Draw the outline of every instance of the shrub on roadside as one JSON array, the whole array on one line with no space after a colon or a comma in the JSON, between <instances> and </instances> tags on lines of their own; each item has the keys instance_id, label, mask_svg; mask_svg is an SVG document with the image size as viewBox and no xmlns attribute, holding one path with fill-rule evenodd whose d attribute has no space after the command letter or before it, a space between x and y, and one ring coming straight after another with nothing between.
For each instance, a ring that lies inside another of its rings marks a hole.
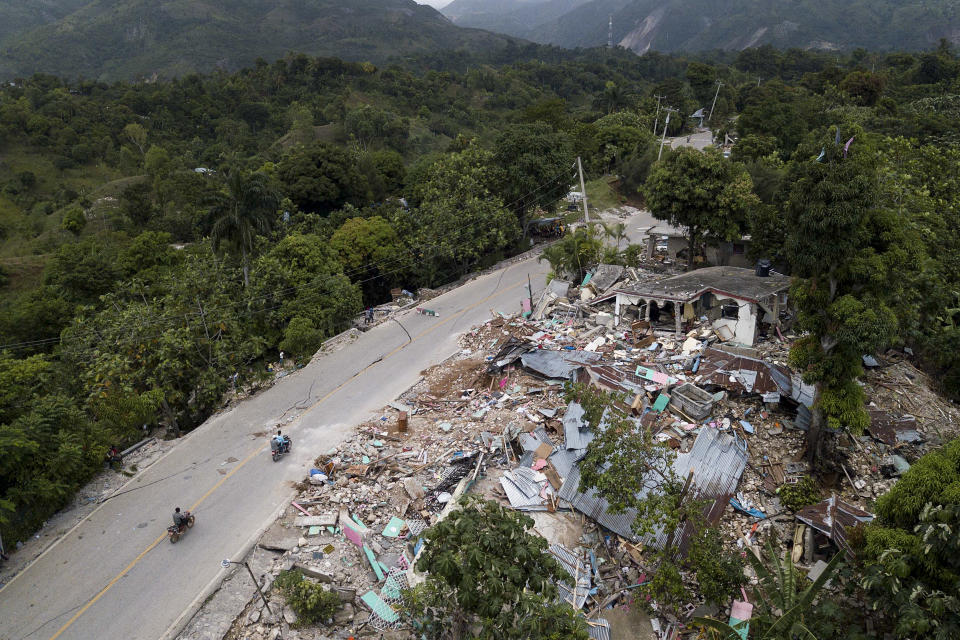
<instances>
[{"instance_id":1,"label":"shrub on roadside","mask_svg":"<svg viewBox=\"0 0 960 640\"><path fill-rule=\"evenodd\" d=\"M274 584L285 597L287 602L303 624L309 624L326 623L334 614L340 605L340 598L336 593L326 589L320 584L306 580L301 572L294 570L280 572Z\"/></svg>"}]
</instances>

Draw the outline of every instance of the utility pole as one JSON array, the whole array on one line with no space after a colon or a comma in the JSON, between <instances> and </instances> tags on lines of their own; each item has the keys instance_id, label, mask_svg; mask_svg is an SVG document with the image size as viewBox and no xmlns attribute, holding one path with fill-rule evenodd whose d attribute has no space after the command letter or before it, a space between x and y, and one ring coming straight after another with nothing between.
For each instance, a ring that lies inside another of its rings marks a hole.
<instances>
[{"instance_id":1,"label":"utility pole","mask_svg":"<svg viewBox=\"0 0 960 640\"><path fill-rule=\"evenodd\" d=\"M584 214L584 222L589 224L589 218L587 198L585 187L585 183L583 174L581 158L578 155L577 161L581 190Z\"/></svg>"},{"instance_id":2,"label":"utility pole","mask_svg":"<svg viewBox=\"0 0 960 640\"><path fill-rule=\"evenodd\" d=\"M658 95L653 96L657 99L657 108L654 127L654 136L656 133L657 129L661 100L666 96Z\"/></svg>"},{"instance_id":3,"label":"utility pole","mask_svg":"<svg viewBox=\"0 0 960 640\"><path fill-rule=\"evenodd\" d=\"M671 113L678 111L669 107L664 110L668 113L667 114L662 137L660 148L658 154L658 162L660 161L664 144Z\"/></svg>"},{"instance_id":4,"label":"utility pole","mask_svg":"<svg viewBox=\"0 0 960 640\"><path fill-rule=\"evenodd\" d=\"M708 122L711 122L712 116L715 106L719 93L720 88L725 85L723 82L718 80L717 89L713 101L708 119Z\"/></svg>"}]
</instances>

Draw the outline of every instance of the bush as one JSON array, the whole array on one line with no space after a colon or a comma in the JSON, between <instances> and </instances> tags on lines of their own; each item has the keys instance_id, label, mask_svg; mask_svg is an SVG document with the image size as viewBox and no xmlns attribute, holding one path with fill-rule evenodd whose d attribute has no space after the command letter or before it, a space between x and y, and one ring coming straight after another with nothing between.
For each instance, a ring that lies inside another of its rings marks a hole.
<instances>
[{"instance_id":1,"label":"bush","mask_svg":"<svg viewBox=\"0 0 960 640\"><path fill-rule=\"evenodd\" d=\"M334 614L341 604L339 595L326 589L320 584L306 580L301 572L295 570L291 571L282 571L274 582L302 623L309 624L326 623Z\"/></svg>"},{"instance_id":2,"label":"bush","mask_svg":"<svg viewBox=\"0 0 960 640\"><path fill-rule=\"evenodd\" d=\"M298 316L291 319L284 334L284 338L280 345L280 349L302 359L311 357L319 347L323 339L323 333L315 327L314 323L310 319Z\"/></svg>"},{"instance_id":3,"label":"bush","mask_svg":"<svg viewBox=\"0 0 960 640\"><path fill-rule=\"evenodd\" d=\"M708 602L712 602L722 606L726 604L730 598L746 581L742 567L743 563L737 552L731 550L715 527L705 527L699 531L691 542L688 563L695 572L700 592Z\"/></svg>"},{"instance_id":4,"label":"bush","mask_svg":"<svg viewBox=\"0 0 960 640\"><path fill-rule=\"evenodd\" d=\"M809 477L805 477L794 484L785 484L778 489L778 493L782 504L791 511L796 512L804 507L820 502L821 498L819 487L813 479Z\"/></svg>"},{"instance_id":5,"label":"bush","mask_svg":"<svg viewBox=\"0 0 960 640\"><path fill-rule=\"evenodd\" d=\"M61 228L75 235L79 235L87 223L83 210L77 206L72 206L64 214L61 223Z\"/></svg>"}]
</instances>

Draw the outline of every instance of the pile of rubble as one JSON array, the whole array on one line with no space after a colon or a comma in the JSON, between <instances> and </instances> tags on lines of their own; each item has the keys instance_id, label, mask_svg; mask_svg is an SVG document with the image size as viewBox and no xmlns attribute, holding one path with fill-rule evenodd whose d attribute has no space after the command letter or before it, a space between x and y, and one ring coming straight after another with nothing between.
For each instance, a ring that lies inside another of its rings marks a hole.
<instances>
[{"instance_id":1,"label":"pile of rubble","mask_svg":"<svg viewBox=\"0 0 960 640\"><path fill-rule=\"evenodd\" d=\"M631 603L652 570L644 550L662 548L668 535L684 553L693 526L638 538L631 529L634 513L610 514L605 499L580 488L579 465L594 434L581 406L562 398L563 384L577 381L620 394L624 412L675 450L674 472L691 480L692 495L704 502L704 519L720 526L730 545L759 547L763 535L794 545L793 560L815 574L836 547L847 551L846 528L873 519L868 508L925 449L956 433L956 409L928 390L923 377L900 351L865 358L872 422L868 435L835 434L838 468L820 479L824 501L791 514L781 503L777 491L811 473L802 457L814 391L785 365L792 336L782 280L728 268L670 276L601 265L578 287L555 279L536 300L525 300L520 316L497 314L463 336L461 354L424 374L421 381L347 441L319 457L288 511L259 544L281 552L274 569L295 567L336 589L345 603L325 633L338 639L395 631L402 626L397 609L403 589L424 579L412 568L425 541L421 532L445 516L464 492L473 491L530 514L571 579L560 585L561 597L583 613L593 638L611 637L604 613ZM707 611L695 601L677 618L647 602L656 614L647 630L633 629L638 637L677 638L689 616ZM253 603L235 630L235 638L269 637Z\"/></svg>"}]
</instances>

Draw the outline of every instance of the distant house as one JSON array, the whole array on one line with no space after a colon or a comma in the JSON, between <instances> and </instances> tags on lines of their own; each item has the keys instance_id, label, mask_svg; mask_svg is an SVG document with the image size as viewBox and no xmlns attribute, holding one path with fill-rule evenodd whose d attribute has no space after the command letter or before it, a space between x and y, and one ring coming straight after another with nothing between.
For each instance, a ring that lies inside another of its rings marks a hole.
<instances>
[{"instance_id":1,"label":"distant house","mask_svg":"<svg viewBox=\"0 0 960 640\"><path fill-rule=\"evenodd\" d=\"M772 271L768 276L758 276L754 270L734 267L708 267L649 283L640 283L614 288L590 303L594 304L615 298L615 322L619 322L630 309L637 319L674 328L678 336L683 333L684 327L698 318L705 317L712 328L725 340L753 347L763 326L779 326L781 310L786 307L790 278Z\"/></svg>"},{"instance_id":2,"label":"distant house","mask_svg":"<svg viewBox=\"0 0 960 640\"><path fill-rule=\"evenodd\" d=\"M689 243L684 229L679 229L666 224L661 224L646 230L647 257L652 258L655 252L660 251L673 261L686 261L686 257L689 247ZM752 241L750 235L730 242L724 241L707 241L702 248L702 260L711 265L718 266L731 266L749 268L754 264L746 257Z\"/></svg>"}]
</instances>

